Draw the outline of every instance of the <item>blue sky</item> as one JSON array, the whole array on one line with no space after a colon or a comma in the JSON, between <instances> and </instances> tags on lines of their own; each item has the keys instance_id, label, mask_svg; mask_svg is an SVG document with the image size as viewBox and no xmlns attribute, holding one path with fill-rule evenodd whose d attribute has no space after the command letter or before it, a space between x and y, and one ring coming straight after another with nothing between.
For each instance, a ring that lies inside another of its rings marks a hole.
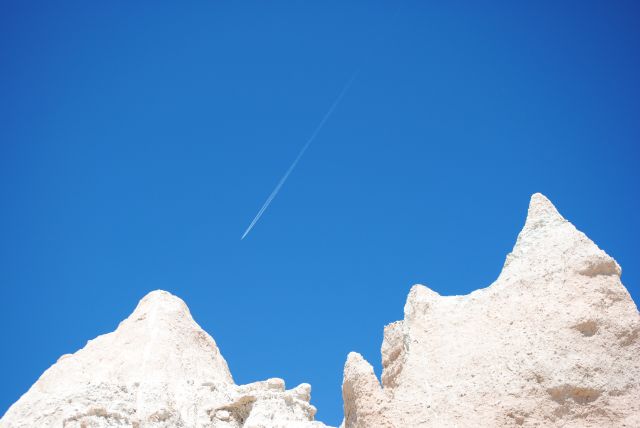
<instances>
[{"instance_id":1,"label":"blue sky","mask_svg":"<svg viewBox=\"0 0 640 428\"><path fill-rule=\"evenodd\" d=\"M637 2L441 2L379 1L272 2L215 1L171 2L4 1L0 7L0 330L2 336L0 414L62 354L75 351L96 335L113 330L146 292L161 288L183 297L198 322L215 337L239 384L279 376L290 386L309 381L319 419L336 425L342 418L340 382L347 352L360 351L379 372L382 326L400 318L410 285L421 282L444 294L462 294L488 285L495 279L524 222L529 196L539 191L551 198L558 210L622 264L623 281L636 301L640 298L638 169L640 133L640 7ZM245 240L239 238L355 69L361 72L261 220Z\"/></svg>"}]
</instances>

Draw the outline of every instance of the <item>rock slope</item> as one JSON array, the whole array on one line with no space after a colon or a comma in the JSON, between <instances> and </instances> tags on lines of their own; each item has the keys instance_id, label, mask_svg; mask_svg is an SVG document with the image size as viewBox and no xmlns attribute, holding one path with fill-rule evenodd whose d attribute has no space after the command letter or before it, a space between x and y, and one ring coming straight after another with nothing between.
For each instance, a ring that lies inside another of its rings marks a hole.
<instances>
[{"instance_id":1,"label":"rock slope","mask_svg":"<svg viewBox=\"0 0 640 428\"><path fill-rule=\"evenodd\" d=\"M619 265L559 214L543 195L532 196L527 221L494 284L465 296L442 296L422 285L413 286L406 302L404 320L385 326L382 348L382 378L379 382L370 364L357 353L350 353L345 366L343 384L345 428L484 427L507 426L608 427L640 427L640 314L621 282ZM237 386L214 340L194 322L184 301L164 291L154 291L142 299L132 314L113 332L94 339L74 355L63 355L0 419L0 428L53 427L82 428L158 428L181 427L210 428L321 428L325 425L314 421L315 408L310 404L310 386L305 383L287 391L283 380L275 379Z\"/></svg>"},{"instance_id":2,"label":"rock slope","mask_svg":"<svg viewBox=\"0 0 640 428\"><path fill-rule=\"evenodd\" d=\"M420 284L411 289L404 310L404 320L387 325L384 330L381 384L369 364L356 352L349 355L344 369L343 392L346 428L545 426L580 427L640 427L640 317L637 308L620 280L621 270L617 263L563 217L544 196L535 193L531 200L526 223L497 280L490 286L465 296L442 296Z\"/></svg>"},{"instance_id":3,"label":"rock slope","mask_svg":"<svg viewBox=\"0 0 640 428\"><path fill-rule=\"evenodd\" d=\"M225 360L219 351L213 338L196 324L183 300L163 291L154 291L142 299L134 311L114 332L97 337L73 355L64 355L11 407L0 421L0 428L104 428L119 427L142 428L194 427L205 428L246 428L273 427L322 428L323 424L314 421L315 408L310 404L310 385L303 384L286 391L284 381L276 378L241 386L235 385Z\"/></svg>"}]
</instances>

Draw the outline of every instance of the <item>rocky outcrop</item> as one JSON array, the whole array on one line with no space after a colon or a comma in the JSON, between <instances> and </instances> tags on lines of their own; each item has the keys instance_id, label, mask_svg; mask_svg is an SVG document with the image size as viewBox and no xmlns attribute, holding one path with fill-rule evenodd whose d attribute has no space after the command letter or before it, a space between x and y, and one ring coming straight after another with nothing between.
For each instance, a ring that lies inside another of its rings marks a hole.
<instances>
[{"instance_id":1,"label":"rocky outcrop","mask_svg":"<svg viewBox=\"0 0 640 428\"><path fill-rule=\"evenodd\" d=\"M619 265L559 214L542 194L532 196L527 221L494 284L465 296L442 296L422 285L412 287L404 309L405 319L385 326L382 348L382 374L380 383L371 365L356 353L349 353L344 372L343 391L345 428L486 427L503 426L640 427L640 314L621 282ZM315 409L310 403L310 386L306 383L286 391L283 379L275 379L237 386L214 340L194 322L184 301L162 290L148 294L114 332L95 338L74 355L63 355L0 419L0 428L55 427L80 428L158 428L181 427L214 428L321 428L325 425L314 421Z\"/></svg>"},{"instance_id":2,"label":"rocky outcrop","mask_svg":"<svg viewBox=\"0 0 640 428\"><path fill-rule=\"evenodd\" d=\"M234 383L226 362L220 353L213 338L196 324L183 300L163 291L154 291L142 299L134 311L114 332L97 337L73 355L63 355L7 412L0 422L1 428L108 428L115 427L148 428L190 427L229 428L289 427L300 428L322 428L323 424L314 421L315 408L310 404L310 387L307 383L286 391L284 381L276 378L241 386Z\"/></svg>"},{"instance_id":3,"label":"rocky outcrop","mask_svg":"<svg viewBox=\"0 0 640 428\"><path fill-rule=\"evenodd\" d=\"M404 310L404 320L385 326L382 348L383 371L380 384L369 364L358 354L350 354L345 365L343 389L346 428L393 427L490 427L499 426L640 427L640 314L620 279L621 269L615 261L560 215L546 197L536 193L531 200L526 223L497 280L490 286L465 296L442 296L422 285L411 288Z\"/></svg>"}]
</instances>

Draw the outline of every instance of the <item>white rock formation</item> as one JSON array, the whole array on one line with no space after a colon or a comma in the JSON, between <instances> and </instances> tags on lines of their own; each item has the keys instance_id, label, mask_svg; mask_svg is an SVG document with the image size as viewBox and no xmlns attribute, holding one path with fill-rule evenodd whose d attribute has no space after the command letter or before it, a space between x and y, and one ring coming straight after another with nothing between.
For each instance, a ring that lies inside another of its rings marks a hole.
<instances>
[{"instance_id":1,"label":"white rock formation","mask_svg":"<svg viewBox=\"0 0 640 428\"><path fill-rule=\"evenodd\" d=\"M142 299L133 313L119 325L116 331L97 337L73 355L64 355L11 407L0 421L0 428L95 428L119 427L142 428L196 427L201 428L251 428L270 427L321 428L325 425L314 421L315 408L310 404L310 385L302 384L291 390L285 390L284 381L276 378L241 386L235 385L226 363L212 338L196 324L183 300L163 291L154 291Z\"/></svg>"},{"instance_id":2,"label":"white rock formation","mask_svg":"<svg viewBox=\"0 0 640 428\"><path fill-rule=\"evenodd\" d=\"M345 365L343 389L346 428L360 428L540 426L585 427L640 427L640 314L620 280L621 269L615 261L561 216L544 196L536 194L532 197L526 223L498 279L490 286L465 296L442 296L422 285L412 287L404 309L404 320L385 326L382 348L383 373L380 385L371 367L360 355L351 352Z\"/></svg>"},{"instance_id":3,"label":"white rock formation","mask_svg":"<svg viewBox=\"0 0 640 428\"><path fill-rule=\"evenodd\" d=\"M405 306L405 320L386 325L382 348L383 378L380 384L370 364L358 354L350 353L345 366L343 388L346 428L483 427L507 426L640 427L640 314L620 280L620 266L563 218L543 195L533 195L526 223L498 279L492 285L465 296L441 296L421 285L412 287ZM100 336L72 355L63 355L0 419L0 428L109 428L116 427L147 428L191 427L200 428L321 428L325 425L314 421L315 408L310 404L310 386L305 383L287 391L281 378L237 386L213 339L196 324L183 301L164 291L154 291L141 300L134 312L112 333Z\"/></svg>"}]
</instances>

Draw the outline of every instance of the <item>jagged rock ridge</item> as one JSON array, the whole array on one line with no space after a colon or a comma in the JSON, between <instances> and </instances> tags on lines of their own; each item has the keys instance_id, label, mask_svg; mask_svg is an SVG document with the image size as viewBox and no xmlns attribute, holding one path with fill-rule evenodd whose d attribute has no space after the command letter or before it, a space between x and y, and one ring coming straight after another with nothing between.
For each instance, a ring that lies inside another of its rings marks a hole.
<instances>
[{"instance_id":1,"label":"jagged rock ridge","mask_svg":"<svg viewBox=\"0 0 640 428\"><path fill-rule=\"evenodd\" d=\"M320 428L326 426L314 420L315 409L310 403L310 385L302 384L291 390L285 390L284 380L276 378L241 386L235 385L227 365L214 340L193 320L184 301L164 291L154 291L142 299L134 311L114 332L97 337L73 355L63 355L7 412L0 422L2 428L42 427L89 428L125 427L138 428L185 427L240 428L279 427Z\"/></svg>"},{"instance_id":2,"label":"jagged rock ridge","mask_svg":"<svg viewBox=\"0 0 640 428\"><path fill-rule=\"evenodd\" d=\"M358 353L349 354L344 371L343 392L346 428L545 426L584 427L640 427L640 314L621 282L619 265L561 216L544 195L533 195L526 223L498 279L492 285L465 296L441 296L422 285L413 286L406 302L404 320L385 326L382 350L383 374L379 383L370 365ZM114 332L96 338L75 354L62 356L1 418L0 428L37 427L101 428L220 427L239 428L278 427L321 428L325 425L314 421L315 408L310 404L310 385L304 384L287 391L281 378L237 386L214 340L195 323L183 301L167 292L155 291L146 296Z\"/></svg>"},{"instance_id":3,"label":"jagged rock ridge","mask_svg":"<svg viewBox=\"0 0 640 428\"><path fill-rule=\"evenodd\" d=\"M547 198L539 193L532 196L526 223L498 279L488 288L477 290L465 296L442 296L422 285L413 286L406 302L404 320L385 326L382 348L383 371L380 385L370 364L355 352L349 355L344 369L343 392L346 428L545 426L580 427L640 427L640 317L637 308L620 280L621 269L615 261L560 215Z\"/></svg>"}]
</instances>

